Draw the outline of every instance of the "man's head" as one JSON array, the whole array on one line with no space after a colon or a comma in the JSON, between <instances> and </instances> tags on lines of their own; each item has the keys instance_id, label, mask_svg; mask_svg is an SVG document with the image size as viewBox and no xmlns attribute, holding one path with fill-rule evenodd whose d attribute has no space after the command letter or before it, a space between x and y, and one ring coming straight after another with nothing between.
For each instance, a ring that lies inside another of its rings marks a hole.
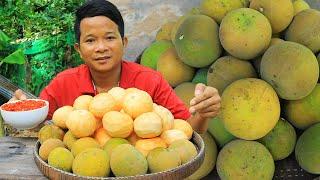
<instances>
[{"instance_id":1,"label":"man's head","mask_svg":"<svg viewBox=\"0 0 320 180\"><path fill-rule=\"evenodd\" d=\"M81 33L80 28L80 24L82 19L89 17L101 16L105 16L111 20L116 24L118 25L118 29L122 38L124 37L124 22L121 14L117 7L113 4L108 1L104 0L89 0L79 8L76 12L76 18L74 26L75 34L77 42L79 43Z\"/></svg>"}]
</instances>

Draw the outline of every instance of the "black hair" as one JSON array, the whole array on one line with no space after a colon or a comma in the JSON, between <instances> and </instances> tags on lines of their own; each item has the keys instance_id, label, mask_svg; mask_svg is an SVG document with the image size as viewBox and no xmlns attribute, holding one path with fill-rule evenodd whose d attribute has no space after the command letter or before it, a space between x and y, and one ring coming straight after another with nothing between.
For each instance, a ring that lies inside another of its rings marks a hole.
<instances>
[{"instance_id":1,"label":"black hair","mask_svg":"<svg viewBox=\"0 0 320 180\"><path fill-rule=\"evenodd\" d=\"M116 6L110 2L105 0L88 0L88 1L78 8L76 12L76 17L74 27L76 41L79 42L80 40L80 23L82 19L89 17L102 16L106 16L116 24L118 25L118 29L122 38L124 37L124 22L122 16L120 12Z\"/></svg>"}]
</instances>

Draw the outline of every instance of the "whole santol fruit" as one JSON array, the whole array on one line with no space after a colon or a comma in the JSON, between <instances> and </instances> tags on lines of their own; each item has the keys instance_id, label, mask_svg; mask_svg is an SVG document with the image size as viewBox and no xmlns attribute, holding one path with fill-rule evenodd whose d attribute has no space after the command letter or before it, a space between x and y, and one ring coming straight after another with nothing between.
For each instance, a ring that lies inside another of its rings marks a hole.
<instances>
[{"instance_id":1,"label":"whole santol fruit","mask_svg":"<svg viewBox=\"0 0 320 180\"><path fill-rule=\"evenodd\" d=\"M186 64L190 66L199 68L207 66L211 64L220 56L221 52L221 46L219 41L218 32L218 26L216 22L209 17L204 15L191 15L186 18L182 23L178 29L177 34L176 32L174 44L179 57Z\"/></svg>"},{"instance_id":2,"label":"whole santol fruit","mask_svg":"<svg viewBox=\"0 0 320 180\"><path fill-rule=\"evenodd\" d=\"M165 171L177 167L181 164L181 160L179 155L177 151L171 149L167 149L162 147L158 147L150 151L147 157L148 164L150 172L153 173Z\"/></svg>"},{"instance_id":3,"label":"whole santol fruit","mask_svg":"<svg viewBox=\"0 0 320 180\"><path fill-rule=\"evenodd\" d=\"M197 152L196 148L193 143L188 140L182 139L178 140L177 140L173 142L172 142L168 148L169 149L171 149L177 151L180 157L182 165L188 162L194 158L197 154Z\"/></svg>"},{"instance_id":4,"label":"whole santol fruit","mask_svg":"<svg viewBox=\"0 0 320 180\"><path fill-rule=\"evenodd\" d=\"M142 55L140 64L151 68L155 70L156 70L157 64L157 62L160 56L168 49L173 47L173 43L172 45L171 41L165 40L161 40L153 43L146 49L144 51Z\"/></svg>"},{"instance_id":5,"label":"whole santol fruit","mask_svg":"<svg viewBox=\"0 0 320 180\"><path fill-rule=\"evenodd\" d=\"M192 83L198 84L196 83L202 83L206 85L207 85L207 74L209 67L203 67L205 68L201 68L197 70L192 80Z\"/></svg>"},{"instance_id":6,"label":"whole santol fruit","mask_svg":"<svg viewBox=\"0 0 320 180\"><path fill-rule=\"evenodd\" d=\"M267 18L262 14L255 10L247 8L241 8L232 11L228 13L222 21L220 25L219 35L221 43L225 50L230 54L235 57L246 60L252 59L258 56L264 52L267 48L270 42L272 33L271 26Z\"/></svg>"},{"instance_id":7,"label":"whole santol fruit","mask_svg":"<svg viewBox=\"0 0 320 180\"><path fill-rule=\"evenodd\" d=\"M320 123L318 123L305 130L303 133L299 138L296 145L295 150L295 156L300 166L305 170L310 173L315 174L320 174L320 155L319 157L320 151Z\"/></svg>"},{"instance_id":8,"label":"whole santol fruit","mask_svg":"<svg viewBox=\"0 0 320 180\"><path fill-rule=\"evenodd\" d=\"M51 151L48 157L48 164L56 168L60 169L64 171L71 172L72 168L72 166L74 158L72 154L68 149L62 147L58 147Z\"/></svg>"},{"instance_id":9,"label":"whole santol fruit","mask_svg":"<svg viewBox=\"0 0 320 180\"><path fill-rule=\"evenodd\" d=\"M46 140L52 138L54 138L62 140L65 134L63 130L57 126L55 125L46 125L44 126L40 129L38 134L38 138L41 144Z\"/></svg>"},{"instance_id":10,"label":"whole santol fruit","mask_svg":"<svg viewBox=\"0 0 320 180\"><path fill-rule=\"evenodd\" d=\"M233 136L230 132L228 132L224 126L223 121L222 123L221 116L220 118L219 115L209 121L208 130L209 133L214 137L215 141L215 143L216 141L221 149L225 144L226 144L236 138L237 137Z\"/></svg>"},{"instance_id":11,"label":"whole santol fruit","mask_svg":"<svg viewBox=\"0 0 320 180\"><path fill-rule=\"evenodd\" d=\"M308 3L306 1L302 0L295 0L293 3L294 11L294 15L295 15L302 11L306 9L310 9L310 7Z\"/></svg>"},{"instance_id":12,"label":"whole santol fruit","mask_svg":"<svg viewBox=\"0 0 320 180\"><path fill-rule=\"evenodd\" d=\"M298 100L290 101L286 101L284 104L284 112L287 119L288 120L296 127L300 129L305 129L314 124L320 122L320 84L318 83L311 93L306 97L302 99Z\"/></svg>"},{"instance_id":13,"label":"whole santol fruit","mask_svg":"<svg viewBox=\"0 0 320 180\"><path fill-rule=\"evenodd\" d=\"M208 86L210 86L215 87L218 91L221 96L225 88L233 82L240 79L247 78L255 78L258 76L257 75L254 68L250 62L241 60L233 57L231 56L223 56L225 57L221 57L211 65L207 73L207 82Z\"/></svg>"},{"instance_id":14,"label":"whole santol fruit","mask_svg":"<svg viewBox=\"0 0 320 180\"><path fill-rule=\"evenodd\" d=\"M289 123L285 120L281 118L280 119L276 125L267 135L257 141L261 143L266 146L266 147L270 152L273 157L274 160L281 160L289 156L293 151L295 146L296 140L296 134L294 129L290 123Z\"/></svg>"},{"instance_id":15,"label":"whole santol fruit","mask_svg":"<svg viewBox=\"0 0 320 180\"><path fill-rule=\"evenodd\" d=\"M118 145L125 144L129 144L129 143L126 139L120 138L111 138L111 139L107 141L103 147L103 148L107 153L109 157L112 153L113 149L117 147Z\"/></svg>"},{"instance_id":16,"label":"whole santol fruit","mask_svg":"<svg viewBox=\"0 0 320 180\"><path fill-rule=\"evenodd\" d=\"M128 144L122 144L113 149L113 151L111 155L110 160L111 169L113 173L116 177L129 176L142 175L147 173L148 168L148 164L146 158L135 148L132 145Z\"/></svg>"},{"instance_id":17,"label":"whole santol fruit","mask_svg":"<svg viewBox=\"0 0 320 180\"><path fill-rule=\"evenodd\" d=\"M319 32L320 26L320 13L318 10L312 9L308 9L301 12L296 15L286 31L285 38L286 40L296 42L305 46L312 50L313 53L316 53L320 51L320 30Z\"/></svg>"},{"instance_id":18,"label":"whole santol fruit","mask_svg":"<svg viewBox=\"0 0 320 180\"><path fill-rule=\"evenodd\" d=\"M283 31L290 23L294 15L294 9L291 0L280 0L282 1L274 0L251 0L250 3L250 8L254 9L261 12L263 14L267 17L271 24L272 28L272 33L277 33Z\"/></svg>"},{"instance_id":19,"label":"whole santol fruit","mask_svg":"<svg viewBox=\"0 0 320 180\"><path fill-rule=\"evenodd\" d=\"M109 175L110 171L109 158L106 152L100 149L96 148L89 148L82 152L76 156L73 162L72 169L74 174L84 176L105 177Z\"/></svg>"},{"instance_id":20,"label":"whole santol fruit","mask_svg":"<svg viewBox=\"0 0 320 180\"><path fill-rule=\"evenodd\" d=\"M96 120L93 114L90 112L86 110L73 110L69 115L66 121L66 125L73 135L78 138L89 136L93 134L96 129Z\"/></svg>"},{"instance_id":21,"label":"whole santol fruit","mask_svg":"<svg viewBox=\"0 0 320 180\"><path fill-rule=\"evenodd\" d=\"M162 54L157 63L157 71L159 71L170 85L170 86L174 87L184 82L186 82L191 81L194 75L195 71L195 69L186 64L181 61L176 52L174 48L170 48Z\"/></svg>"},{"instance_id":22,"label":"whole santol fruit","mask_svg":"<svg viewBox=\"0 0 320 180\"><path fill-rule=\"evenodd\" d=\"M237 137L248 140L253 140L258 139L264 136L273 129L280 117L280 105L278 97L276 93L270 85L263 80L251 78L244 79L238 80L234 82L226 88L222 96L221 106L221 112L220 116L223 123L228 132Z\"/></svg>"},{"instance_id":23,"label":"whole santol fruit","mask_svg":"<svg viewBox=\"0 0 320 180\"><path fill-rule=\"evenodd\" d=\"M89 106L91 102L93 99L93 97L89 95L82 95L78 97L77 97L74 102L73 105L74 109L80 109L89 110Z\"/></svg>"},{"instance_id":24,"label":"whole santol fruit","mask_svg":"<svg viewBox=\"0 0 320 180\"><path fill-rule=\"evenodd\" d=\"M221 179L234 179L241 180L252 179L267 180L272 179L274 174L275 166L272 156L268 150L261 144L257 142L253 141L239 140L234 140L229 143L219 152L216 166L218 174Z\"/></svg>"},{"instance_id":25,"label":"whole santol fruit","mask_svg":"<svg viewBox=\"0 0 320 180\"><path fill-rule=\"evenodd\" d=\"M244 3L240 0L202 0L201 4L200 5L200 12L211 17L218 23L220 24L222 20L228 12L229 12L235 9L246 7Z\"/></svg>"},{"instance_id":26,"label":"whole santol fruit","mask_svg":"<svg viewBox=\"0 0 320 180\"><path fill-rule=\"evenodd\" d=\"M156 35L156 40L158 41L163 40L167 40L171 41L171 32L175 24L175 22L169 21L171 22L164 23L159 30Z\"/></svg>"},{"instance_id":27,"label":"whole santol fruit","mask_svg":"<svg viewBox=\"0 0 320 180\"><path fill-rule=\"evenodd\" d=\"M68 149L71 150L74 143L75 142L79 139L75 137L71 132L72 131L67 131L64 137L63 138L63 142Z\"/></svg>"},{"instance_id":28,"label":"whole santol fruit","mask_svg":"<svg viewBox=\"0 0 320 180\"><path fill-rule=\"evenodd\" d=\"M123 113L116 111L109 111L104 115L102 120L103 122L103 128L107 130L108 136L109 134L112 138L113 137L125 138L129 136L133 130L133 121L131 117L125 113Z\"/></svg>"},{"instance_id":29,"label":"whole santol fruit","mask_svg":"<svg viewBox=\"0 0 320 180\"><path fill-rule=\"evenodd\" d=\"M100 146L98 142L94 139L90 137L85 137L78 139L72 146L72 147L71 151L75 158L79 153L80 153L85 150L89 148L100 148Z\"/></svg>"},{"instance_id":30,"label":"whole santol fruit","mask_svg":"<svg viewBox=\"0 0 320 180\"><path fill-rule=\"evenodd\" d=\"M193 97L194 97L194 93L196 84L191 82L187 82L183 83L174 88L174 90L178 97L182 100L186 107L190 107L190 102Z\"/></svg>"},{"instance_id":31,"label":"whole santol fruit","mask_svg":"<svg viewBox=\"0 0 320 180\"><path fill-rule=\"evenodd\" d=\"M203 139L205 146L205 154L203 163L201 165L197 171L187 178L187 180L198 180L203 178L206 176L213 170L216 163L217 153L218 152L217 147L213 138L210 134L206 132L207 133L202 134L201 136Z\"/></svg>"},{"instance_id":32,"label":"whole santol fruit","mask_svg":"<svg viewBox=\"0 0 320 180\"><path fill-rule=\"evenodd\" d=\"M291 100L296 100L301 99L305 97L312 92L318 80L319 74L319 68L317 60L314 54L309 49L302 45L294 42L285 41L278 44L274 45L267 50L263 56L260 64L261 78L269 83L274 88L277 93L282 99Z\"/></svg>"},{"instance_id":33,"label":"whole santol fruit","mask_svg":"<svg viewBox=\"0 0 320 180\"><path fill-rule=\"evenodd\" d=\"M67 128L66 123L65 123L68 116L74 109L72 106L65 106L58 108L53 114L52 119L53 123L57 126L63 129L66 129Z\"/></svg>"},{"instance_id":34,"label":"whole santol fruit","mask_svg":"<svg viewBox=\"0 0 320 180\"><path fill-rule=\"evenodd\" d=\"M47 161L48 159L48 157L51 151L58 147L65 147L63 143L60 139L47 139L47 140L43 142L43 145L42 143L39 149L39 156L40 156L42 160Z\"/></svg>"}]
</instances>

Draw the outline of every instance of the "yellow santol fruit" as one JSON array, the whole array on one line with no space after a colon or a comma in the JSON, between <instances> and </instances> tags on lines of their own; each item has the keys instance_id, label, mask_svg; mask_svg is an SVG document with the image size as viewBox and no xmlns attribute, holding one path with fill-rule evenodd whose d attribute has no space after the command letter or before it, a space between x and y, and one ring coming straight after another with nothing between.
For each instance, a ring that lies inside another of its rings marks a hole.
<instances>
[{"instance_id":1,"label":"yellow santol fruit","mask_svg":"<svg viewBox=\"0 0 320 180\"><path fill-rule=\"evenodd\" d=\"M170 149L177 151L180 157L182 164L184 164L188 162L194 158L197 154L197 150L193 143L188 140L182 139L178 140L175 141L167 148Z\"/></svg>"},{"instance_id":2,"label":"yellow santol fruit","mask_svg":"<svg viewBox=\"0 0 320 180\"><path fill-rule=\"evenodd\" d=\"M65 122L68 116L74 109L72 106L65 106L58 108L53 114L52 119L53 123L57 126L63 129L66 129L67 127Z\"/></svg>"},{"instance_id":3,"label":"yellow santol fruit","mask_svg":"<svg viewBox=\"0 0 320 180\"><path fill-rule=\"evenodd\" d=\"M150 151L149 155L147 157L148 164L149 168L149 170L151 173L155 173L164 171L178 167L180 164L181 166L181 160L179 155L178 152L174 151L175 150L167 149L162 147L158 147Z\"/></svg>"},{"instance_id":4,"label":"yellow santol fruit","mask_svg":"<svg viewBox=\"0 0 320 180\"><path fill-rule=\"evenodd\" d=\"M95 117L96 125L96 129L95 130L99 129L99 128L103 127L102 118L99 118Z\"/></svg>"},{"instance_id":5,"label":"yellow santol fruit","mask_svg":"<svg viewBox=\"0 0 320 180\"><path fill-rule=\"evenodd\" d=\"M73 135L70 130L68 131L67 131L63 138L63 142L68 149L71 150L74 143L75 142L79 139Z\"/></svg>"},{"instance_id":6,"label":"yellow santol fruit","mask_svg":"<svg viewBox=\"0 0 320 180\"><path fill-rule=\"evenodd\" d=\"M157 41L162 40L167 40L171 41L171 32L176 22L175 22L169 21L171 22L165 22L167 23L163 24L159 30L156 35L156 39Z\"/></svg>"},{"instance_id":7,"label":"yellow santol fruit","mask_svg":"<svg viewBox=\"0 0 320 180\"><path fill-rule=\"evenodd\" d=\"M160 105L158 105L155 103L153 103L153 112L154 112L158 115L159 115L162 121L162 131L168 130L173 128L174 122L174 117L170 111L166 108Z\"/></svg>"},{"instance_id":8,"label":"yellow santol fruit","mask_svg":"<svg viewBox=\"0 0 320 180\"><path fill-rule=\"evenodd\" d=\"M159 147L167 148L167 145L164 140L159 137L154 137L156 138L143 139L139 139L141 140L136 141L135 148L139 150L146 158L148 154L152 149Z\"/></svg>"},{"instance_id":9,"label":"yellow santol fruit","mask_svg":"<svg viewBox=\"0 0 320 180\"><path fill-rule=\"evenodd\" d=\"M190 106L190 102L193 97L194 97L194 93L196 84L191 82L187 82L183 83L174 88L174 90L177 96L182 100L185 105L185 106L189 108Z\"/></svg>"},{"instance_id":10,"label":"yellow santol fruit","mask_svg":"<svg viewBox=\"0 0 320 180\"><path fill-rule=\"evenodd\" d=\"M302 0L295 0L293 3L294 11L294 15L295 15L302 11L306 9L310 9L310 7L308 3L306 1Z\"/></svg>"},{"instance_id":11,"label":"yellow santol fruit","mask_svg":"<svg viewBox=\"0 0 320 180\"><path fill-rule=\"evenodd\" d=\"M135 148L132 145L128 144L122 144L113 149L110 159L110 163L111 169L113 173L116 177L129 176L142 175L147 173L148 168L148 164L146 158Z\"/></svg>"},{"instance_id":12,"label":"yellow santol fruit","mask_svg":"<svg viewBox=\"0 0 320 180\"><path fill-rule=\"evenodd\" d=\"M41 144L46 140L52 138L54 138L62 140L65 134L63 130L57 126L55 125L47 125L43 126L39 131L38 134L38 138Z\"/></svg>"},{"instance_id":13,"label":"yellow santol fruit","mask_svg":"<svg viewBox=\"0 0 320 180\"><path fill-rule=\"evenodd\" d=\"M268 20L264 15L257 11L253 9L247 8L242 8L231 11L227 14L220 24L219 35L221 43L225 50L231 55L237 58L245 60L249 60L254 58L262 54L266 50L269 45L271 39L272 31L271 26Z\"/></svg>"},{"instance_id":14,"label":"yellow santol fruit","mask_svg":"<svg viewBox=\"0 0 320 180\"><path fill-rule=\"evenodd\" d=\"M218 155L218 150L215 142L213 137L207 132L201 135L201 136L203 139L205 146L205 151L204 160L199 169L190 176L185 179L189 180L199 180L205 177L206 176L213 170L216 163L217 153Z\"/></svg>"},{"instance_id":15,"label":"yellow santol fruit","mask_svg":"<svg viewBox=\"0 0 320 180\"><path fill-rule=\"evenodd\" d=\"M107 130L102 127L100 127L100 128L96 130L93 136L95 140L99 143L102 148L108 140L112 138L107 132Z\"/></svg>"},{"instance_id":16,"label":"yellow santol fruit","mask_svg":"<svg viewBox=\"0 0 320 180\"><path fill-rule=\"evenodd\" d=\"M77 156L75 158L72 165L72 169L74 174L84 176L102 177L106 177L109 176L110 172L110 166L109 164L110 160L106 152L100 149L96 148L89 148L82 152Z\"/></svg>"},{"instance_id":17,"label":"yellow santol fruit","mask_svg":"<svg viewBox=\"0 0 320 180\"><path fill-rule=\"evenodd\" d=\"M110 157L110 156L112 153L113 149L122 144L129 144L129 143L126 139L120 138L111 138L111 139L107 141L103 147L103 148L107 153L109 157Z\"/></svg>"},{"instance_id":18,"label":"yellow santol fruit","mask_svg":"<svg viewBox=\"0 0 320 180\"><path fill-rule=\"evenodd\" d=\"M137 136L135 132L133 131L130 135L130 136L126 138L130 143L131 145L135 146L136 142L141 139L143 139L141 137Z\"/></svg>"},{"instance_id":19,"label":"yellow santol fruit","mask_svg":"<svg viewBox=\"0 0 320 180\"><path fill-rule=\"evenodd\" d=\"M78 97L77 97L74 102L73 105L74 109L80 109L89 110L89 106L91 102L93 99L93 97L89 95L82 95Z\"/></svg>"},{"instance_id":20,"label":"yellow santol fruit","mask_svg":"<svg viewBox=\"0 0 320 180\"><path fill-rule=\"evenodd\" d=\"M68 128L72 133L75 137L79 138L83 137L90 136L93 134L96 129L96 120L93 114L90 112L86 110L73 110L69 115L66 121L66 124Z\"/></svg>"},{"instance_id":21,"label":"yellow santol fruit","mask_svg":"<svg viewBox=\"0 0 320 180\"><path fill-rule=\"evenodd\" d=\"M192 137L193 131L192 127L186 120L180 119L174 119L174 124L173 129L181 130L182 131L187 135L188 139L191 139Z\"/></svg>"},{"instance_id":22,"label":"yellow santol fruit","mask_svg":"<svg viewBox=\"0 0 320 180\"><path fill-rule=\"evenodd\" d=\"M96 117L101 118L105 115L104 114L110 111L116 110L117 106L117 102L114 97L110 94L106 93L100 93L93 97L93 99L89 106L89 111Z\"/></svg>"},{"instance_id":23,"label":"yellow santol fruit","mask_svg":"<svg viewBox=\"0 0 320 180\"><path fill-rule=\"evenodd\" d=\"M79 153L80 153L85 150L89 148L100 148L100 144L94 139L90 137L84 137L77 140L77 141L73 143L71 150L71 151L75 158Z\"/></svg>"},{"instance_id":24,"label":"yellow santol fruit","mask_svg":"<svg viewBox=\"0 0 320 180\"><path fill-rule=\"evenodd\" d=\"M260 12L266 16L270 22L270 23L272 27L272 31L273 33L277 33L282 31L286 29L292 20L294 13L293 3L289 0L280 0L282 1L276 0L251 0L250 3L250 8L254 9Z\"/></svg>"},{"instance_id":25,"label":"yellow santol fruit","mask_svg":"<svg viewBox=\"0 0 320 180\"><path fill-rule=\"evenodd\" d=\"M134 130L137 135L142 138L152 138L160 135L162 131L162 121L160 117L154 112L146 112L148 113L144 113L137 117L134 121Z\"/></svg>"},{"instance_id":26,"label":"yellow santol fruit","mask_svg":"<svg viewBox=\"0 0 320 180\"><path fill-rule=\"evenodd\" d=\"M247 140L255 140L260 138L264 136L274 128L279 119L280 115L280 105L278 97L276 93L270 85L264 81L259 79L251 78L246 78L234 82L226 88L222 96L221 107L221 119L226 129L233 135L239 138Z\"/></svg>"},{"instance_id":27,"label":"yellow santol fruit","mask_svg":"<svg viewBox=\"0 0 320 180\"><path fill-rule=\"evenodd\" d=\"M173 143L174 141L182 139L188 140L188 138L186 134L181 130L175 129L170 129L172 130L167 130L162 133L160 137L165 141L167 145L169 145Z\"/></svg>"},{"instance_id":28,"label":"yellow santol fruit","mask_svg":"<svg viewBox=\"0 0 320 180\"><path fill-rule=\"evenodd\" d=\"M272 46L265 52L263 56L261 61L260 70L261 78L269 83L275 90L280 98L288 100L296 100L301 99L305 97L312 92L318 80L319 74L319 68L317 60L315 56L311 50L300 44L294 42L286 41Z\"/></svg>"},{"instance_id":29,"label":"yellow santol fruit","mask_svg":"<svg viewBox=\"0 0 320 180\"><path fill-rule=\"evenodd\" d=\"M47 161L48 159L48 157L51 151L58 147L65 147L63 142L59 139L48 139L42 143L39 149L39 156L40 156L42 160Z\"/></svg>"},{"instance_id":30,"label":"yellow santol fruit","mask_svg":"<svg viewBox=\"0 0 320 180\"><path fill-rule=\"evenodd\" d=\"M247 7L247 4L243 2L240 0L202 0L201 4L200 5L200 12L213 18L216 22L220 24L222 20L228 12L229 12L236 9L241 8Z\"/></svg>"},{"instance_id":31,"label":"yellow santol fruit","mask_svg":"<svg viewBox=\"0 0 320 180\"><path fill-rule=\"evenodd\" d=\"M320 26L320 11L313 9L307 9L303 11L302 11L296 15L291 23L287 29L285 34L285 38L287 41L291 41L296 42L305 46L312 50L313 53L316 53L320 51L320 30L319 32Z\"/></svg>"},{"instance_id":32,"label":"yellow santol fruit","mask_svg":"<svg viewBox=\"0 0 320 180\"><path fill-rule=\"evenodd\" d=\"M133 121L131 117L125 113L123 113L116 111L112 111L108 112L104 115L102 120L103 124L103 128L106 129L108 134L112 137L126 138L127 137L132 133L133 129Z\"/></svg>"},{"instance_id":33,"label":"yellow santol fruit","mask_svg":"<svg viewBox=\"0 0 320 180\"><path fill-rule=\"evenodd\" d=\"M255 78L257 77L257 73L256 73L254 68L250 62L249 61L245 61L231 56L223 56L225 57L221 57L210 66L208 71L207 74L207 85L210 86L215 87L218 91L221 96L225 88L233 82L240 79L247 78Z\"/></svg>"},{"instance_id":34,"label":"yellow santol fruit","mask_svg":"<svg viewBox=\"0 0 320 180\"><path fill-rule=\"evenodd\" d=\"M118 111L120 111L122 109L122 105L123 99L125 95L126 94L125 89L124 89L120 87L114 87L108 91L108 94L113 95L111 96L115 99L116 103L116 107L115 110Z\"/></svg>"},{"instance_id":35,"label":"yellow santol fruit","mask_svg":"<svg viewBox=\"0 0 320 180\"><path fill-rule=\"evenodd\" d=\"M282 42L284 42L284 40L279 38L271 38L271 40L269 46L270 47L274 45L278 44Z\"/></svg>"},{"instance_id":36,"label":"yellow santol fruit","mask_svg":"<svg viewBox=\"0 0 320 180\"><path fill-rule=\"evenodd\" d=\"M135 89L127 90L126 91L126 95L124 96L123 103L123 110L129 115L134 119L140 115L147 112L152 112L153 110L153 102L152 98L147 92L134 88Z\"/></svg>"},{"instance_id":37,"label":"yellow santol fruit","mask_svg":"<svg viewBox=\"0 0 320 180\"><path fill-rule=\"evenodd\" d=\"M72 154L68 149L62 147L58 147L54 149L50 152L50 153L48 157L48 164L58 169L60 169L67 172L71 172L72 168L72 166L74 158Z\"/></svg>"},{"instance_id":38,"label":"yellow santol fruit","mask_svg":"<svg viewBox=\"0 0 320 180\"><path fill-rule=\"evenodd\" d=\"M186 82L191 81L193 77L195 72L194 68L182 62L180 58L178 56L175 49L174 48L170 48L161 55L157 63L157 68L156 70L160 72L163 76L166 81L170 84L170 86L174 87L184 82Z\"/></svg>"}]
</instances>

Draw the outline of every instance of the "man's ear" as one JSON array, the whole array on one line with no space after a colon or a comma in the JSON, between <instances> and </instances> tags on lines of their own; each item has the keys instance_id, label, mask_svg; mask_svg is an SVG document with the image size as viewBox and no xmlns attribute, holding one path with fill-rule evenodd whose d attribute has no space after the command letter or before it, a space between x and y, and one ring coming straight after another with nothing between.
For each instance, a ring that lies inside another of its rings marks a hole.
<instances>
[{"instance_id":1,"label":"man's ear","mask_svg":"<svg viewBox=\"0 0 320 180\"><path fill-rule=\"evenodd\" d=\"M75 43L74 46L75 49L79 54L82 59L81 51L80 53L80 47L79 43Z\"/></svg>"},{"instance_id":2,"label":"man's ear","mask_svg":"<svg viewBox=\"0 0 320 180\"><path fill-rule=\"evenodd\" d=\"M126 48L128 43L128 39L125 35L123 38L123 44L124 48Z\"/></svg>"}]
</instances>

